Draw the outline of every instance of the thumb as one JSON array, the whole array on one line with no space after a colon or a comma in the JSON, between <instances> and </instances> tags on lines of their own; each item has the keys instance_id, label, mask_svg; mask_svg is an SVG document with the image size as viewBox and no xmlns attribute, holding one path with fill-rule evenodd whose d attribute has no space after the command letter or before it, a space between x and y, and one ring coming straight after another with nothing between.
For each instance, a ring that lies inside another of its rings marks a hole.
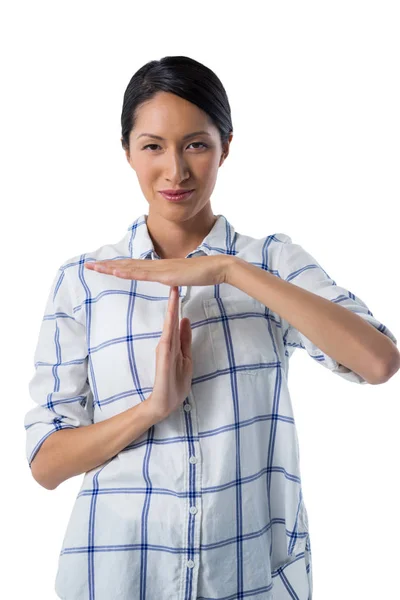
<instances>
[{"instance_id":1,"label":"thumb","mask_svg":"<svg viewBox=\"0 0 400 600\"><path fill-rule=\"evenodd\" d=\"M182 354L187 357L191 358L192 356L191 345L192 347L192 332L190 320L186 317L181 319L180 328L180 337Z\"/></svg>"}]
</instances>

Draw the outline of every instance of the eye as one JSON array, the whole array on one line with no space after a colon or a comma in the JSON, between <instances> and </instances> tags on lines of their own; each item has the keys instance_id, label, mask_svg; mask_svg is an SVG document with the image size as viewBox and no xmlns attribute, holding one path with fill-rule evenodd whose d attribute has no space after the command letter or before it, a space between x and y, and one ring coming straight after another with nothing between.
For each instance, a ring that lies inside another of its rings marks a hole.
<instances>
[{"instance_id":1,"label":"eye","mask_svg":"<svg viewBox=\"0 0 400 600\"><path fill-rule=\"evenodd\" d=\"M141 149L144 150L151 147L159 147L159 145L155 144L148 144ZM190 146L195 144L199 144L205 148L209 147L205 144L201 142L194 142L188 145Z\"/></svg>"},{"instance_id":2,"label":"eye","mask_svg":"<svg viewBox=\"0 0 400 600\"><path fill-rule=\"evenodd\" d=\"M191 144L188 145L199 144L206 148L208 147L207 145L201 142L194 142Z\"/></svg>"},{"instance_id":3,"label":"eye","mask_svg":"<svg viewBox=\"0 0 400 600\"><path fill-rule=\"evenodd\" d=\"M145 146L141 149L144 150L152 146L155 147L153 146L157 146L157 144L149 144Z\"/></svg>"}]
</instances>

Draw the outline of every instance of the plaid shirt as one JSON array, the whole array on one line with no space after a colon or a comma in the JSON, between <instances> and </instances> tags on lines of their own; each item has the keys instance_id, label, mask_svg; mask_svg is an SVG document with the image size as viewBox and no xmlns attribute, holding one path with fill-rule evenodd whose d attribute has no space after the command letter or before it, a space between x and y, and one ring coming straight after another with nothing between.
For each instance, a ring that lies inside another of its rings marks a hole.
<instances>
[{"instance_id":1,"label":"plaid shirt","mask_svg":"<svg viewBox=\"0 0 400 600\"><path fill-rule=\"evenodd\" d=\"M84 474L63 541L55 584L56 595L67 600L199 600L248 598L282 600L312 600L311 550L307 512L302 493L296 426L287 382L289 359L295 348L303 348L315 361L347 380L365 385L366 380L331 358L269 308L228 283L213 286L180 286L180 316L190 317L192 329L193 376L190 392L181 406L109 460ZM86 261L126 258L158 259L147 229L145 214L132 223L121 241L69 259L60 266L51 286L35 354L35 373L28 387L35 406L25 414L26 453L29 466L44 440L55 431L98 423L130 408L150 396L155 377L155 351L163 328L170 287L156 282L127 280L83 268ZM257 239L238 233L224 215L220 215L203 242L187 256L232 254L353 311L397 343L393 334L374 317L362 299L336 284L310 254L283 232Z\"/></svg>"}]
</instances>

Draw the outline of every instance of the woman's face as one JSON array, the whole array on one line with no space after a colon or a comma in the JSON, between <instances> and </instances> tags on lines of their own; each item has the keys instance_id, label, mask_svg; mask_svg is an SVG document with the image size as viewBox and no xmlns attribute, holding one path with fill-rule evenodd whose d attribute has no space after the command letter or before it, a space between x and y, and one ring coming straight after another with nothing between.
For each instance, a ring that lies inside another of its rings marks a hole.
<instances>
[{"instance_id":1,"label":"woman's face","mask_svg":"<svg viewBox=\"0 0 400 600\"><path fill-rule=\"evenodd\" d=\"M153 98L138 107L135 126L130 133L130 147L126 154L128 162L135 171L144 196L155 211L167 217L179 214L187 218L197 213L207 205L215 185L218 171L229 152L229 145L232 138L231 134L228 143L222 148L219 132L206 113L193 104L178 96L167 92L158 92ZM160 194L160 190L177 188L194 189L192 195L183 202L170 202ZM183 137L198 131L204 131L188 138ZM150 135L159 136L164 139L155 138Z\"/></svg>"}]
</instances>

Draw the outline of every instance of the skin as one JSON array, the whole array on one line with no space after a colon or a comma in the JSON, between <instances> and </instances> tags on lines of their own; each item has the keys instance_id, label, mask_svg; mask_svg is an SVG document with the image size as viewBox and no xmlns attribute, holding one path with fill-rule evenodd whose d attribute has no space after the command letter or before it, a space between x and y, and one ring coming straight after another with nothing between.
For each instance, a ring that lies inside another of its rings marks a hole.
<instances>
[{"instance_id":1,"label":"skin","mask_svg":"<svg viewBox=\"0 0 400 600\"><path fill-rule=\"evenodd\" d=\"M156 375L152 393L146 400L149 411L159 419L163 419L180 406L190 391L193 369L191 345L192 335L190 320L186 318L179 319L179 285L209 285L223 283L227 276L229 264L235 258L227 255L194 257L189 261L185 257L199 245L212 228L217 218L212 212L210 200L216 181L218 170L228 155L233 133L226 144L222 145L219 132L206 113L193 104L171 93L159 92L151 100L138 107L136 123L129 136L129 147L126 151L127 161L136 173L142 191L149 204L147 227L155 249L161 260L145 261L134 259L125 259L84 264L86 268L124 278L158 281L170 286L169 299L162 334L156 349ZM179 188L196 189L191 197L181 203L171 203L160 194L158 190ZM203 129L208 134L199 134L183 141L183 136ZM145 132L161 136L164 140L137 136Z\"/></svg>"},{"instance_id":2,"label":"skin","mask_svg":"<svg viewBox=\"0 0 400 600\"><path fill-rule=\"evenodd\" d=\"M213 285L226 282L237 287L270 308L289 322L328 354L372 382L383 381L373 374L378 363L386 353L388 366L395 363L398 370L400 353L396 350L396 358L392 360L393 350L385 336L342 307L249 264L238 257L225 255L193 257L190 261L184 258L200 244L215 222L210 203L210 197L215 185L218 169L228 155L232 134L224 148L221 144L218 131L203 112L194 105L172 94L162 92L140 107L136 125L130 136L130 149L126 152L127 160L137 174L142 191L150 205L147 226L157 254L165 260L148 261L129 259L85 263L86 268L123 278L156 281L169 285L171 289L163 330L156 352L156 376L152 393L146 401L149 408L159 418L164 418L179 407L189 392L193 370L191 347L192 339L191 325L188 318L179 319L179 298L176 285ZM157 190L176 187L195 188L195 192L189 200L179 204L170 203L159 194ZM136 139L137 135L144 131L163 136L167 141L144 138ZM183 142L184 135L201 129L208 131L211 136L201 135ZM197 141L203 142L210 147L205 149L200 145L192 144ZM158 145L142 150L143 146L154 143ZM369 357L373 348L373 360ZM379 352L375 349L380 343Z\"/></svg>"},{"instance_id":3,"label":"skin","mask_svg":"<svg viewBox=\"0 0 400 600\"><path fill-rule=\"evenodd\" d=\"M233 133L226 144L222 145L219 132L207 114L195 105L176 95L166 92L158 92L152 99L139 106L136 112L137 118L135 126L130 133L129 147L126 151L127 161L136 173L142 191L149 204L147 227L155 249L160 258L184 258L201 243L213 226L217 218L213 213L210 200L217 178L218 170L228 155ZM196 189L190 198L181 203L171 203L160 194L159 190L179 188ZM184 135L200 130L207 131L209 135L202 134L183 141ZM147 137L136 138L144 132L162 136L165 141Z\"/></svg>"}]
</instances>

